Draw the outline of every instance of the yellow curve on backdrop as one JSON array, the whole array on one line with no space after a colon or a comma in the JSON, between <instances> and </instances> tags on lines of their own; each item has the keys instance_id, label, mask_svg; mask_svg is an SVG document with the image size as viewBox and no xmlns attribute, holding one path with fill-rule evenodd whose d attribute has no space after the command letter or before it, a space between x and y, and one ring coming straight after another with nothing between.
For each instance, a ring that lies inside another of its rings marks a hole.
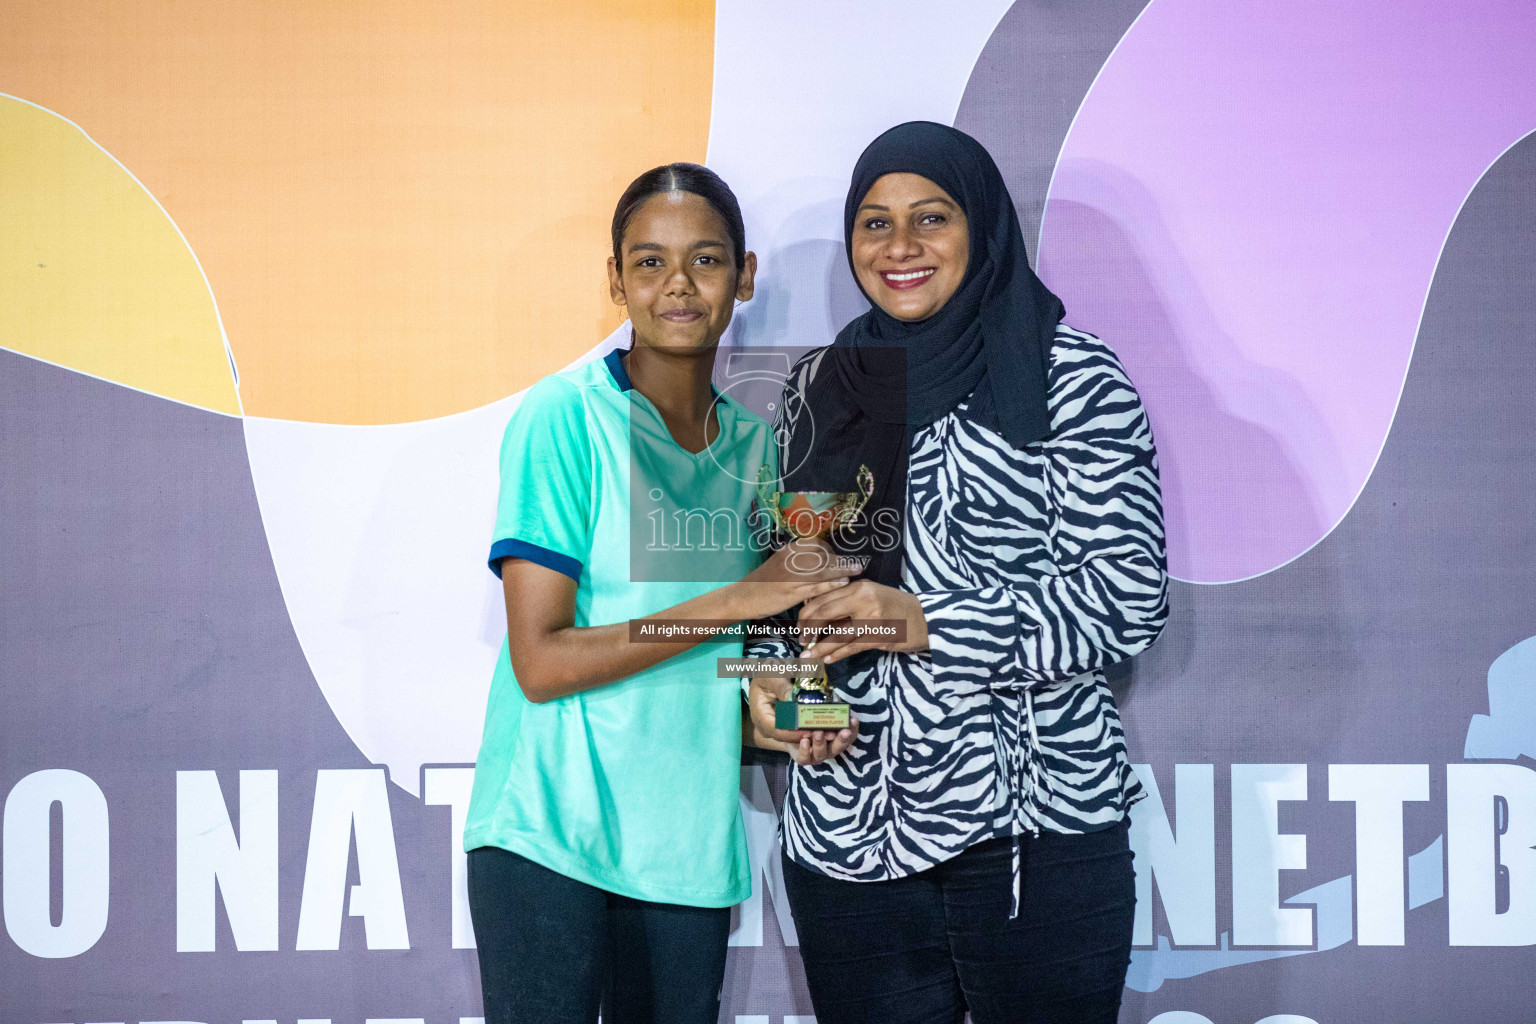
<instances>
[{"instance_id":1,"label":"yellow curve on backdrop","mask_svg":"<svg viewBox=\"0 0 1536 1024\"><path fill-rule=\"evenodd\" d=\"M196 259L165 212L129 173L71 122L31 104L0 95L0 312L0 346L126 385L214 411L239 415L240 407L214 303Z\"/></svg>"},{"instance_id":2,"label":"yellow curve on backdrop","mask_svg":"<svg viewBox=\"0 0 1536 1024\"><path fill-rule=\"evenodd\" d=\"M103 4L96 0L7 0L0 42L0 92L23 97L73 120L135 173L181 228L207 275L240 373L240 398L247 416L369 425L425 419L476 408L520 390L585 353L623 320L608 298L604 269L609 215L620 190L641 170L671 160L705 159L713 75L714 0L569 0L555 5L476 0L426 5L408 0L236 0L190 5L174 0ZM111 373L139 378L169 372L166 357L118 346ZM17 150L0 134L0 151Z\"/></svg>"}]
</instances>

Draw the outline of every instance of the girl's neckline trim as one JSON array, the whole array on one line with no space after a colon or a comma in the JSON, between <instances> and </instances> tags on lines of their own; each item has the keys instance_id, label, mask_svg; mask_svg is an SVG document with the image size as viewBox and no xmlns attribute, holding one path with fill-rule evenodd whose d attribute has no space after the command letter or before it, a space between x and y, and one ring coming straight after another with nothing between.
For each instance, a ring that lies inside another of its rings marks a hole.
<instances>
[{"instance_id":1,"label":"girl's neckline trim","mask_svg":"<svg viewBox=\"0 0 1536 1024\"><path fill-rule=\"evenodd\" d=\"M614 383L621 392L629 393L632 399L641 400L657 420L666 439L681 453L696 461L710 457L726 432L726 419L723 411L729 410L734 420L734 413L731 402L716 389L711 381L711 389L715 396L714 410L717 424L715 439L697 452L690 451L679 443L672 435L653 402L635 388L622 359L632 349L626 348L615 348L604 357L603 361Z\"/></svg>"}]
</instances>

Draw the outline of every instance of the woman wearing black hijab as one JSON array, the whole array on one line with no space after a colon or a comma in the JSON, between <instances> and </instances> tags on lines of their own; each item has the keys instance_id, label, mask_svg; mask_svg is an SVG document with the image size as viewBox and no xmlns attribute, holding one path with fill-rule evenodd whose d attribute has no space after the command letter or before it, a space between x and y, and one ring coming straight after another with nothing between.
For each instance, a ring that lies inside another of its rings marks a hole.
<instances>
[{"instance_id":1,"label":"woman wearing black hijab","mask_svg":"<svg viewBox=\"0 0 1536 1024\"><path fill-rule=\"evenodd\" d=\"M1129 958L1135 898L1126 810L1143 792L1131 768L1103 668L1137 654L1157 638L1167 615L1165 552L1155 450L1140 400L1112 351L1098 339L1060 324L1063 306L1030 270L1018 221L1001 174L980 143L949 126L915 121L889 130L871 144L856 165L844 212L850 268L873 308L797 364L787 385L780 425L785 490L848 490L860 466L869 466L877 485L867 513L877 522L899 514L900 529L843 530L838 545L873 556L860 581L804 605L801 619L904 619L907 635L895 643L823 639L803 653L826 659L838 695L854 707L857 729L812 737L772 730L772 702L787 696L783 679L755 678L750 699L760 733L798 745L783 821L785 880L818 1019L826 1024L959 1022L968 1010L975 1024L1114 1022Z\"/></svg>"}]
</instances>

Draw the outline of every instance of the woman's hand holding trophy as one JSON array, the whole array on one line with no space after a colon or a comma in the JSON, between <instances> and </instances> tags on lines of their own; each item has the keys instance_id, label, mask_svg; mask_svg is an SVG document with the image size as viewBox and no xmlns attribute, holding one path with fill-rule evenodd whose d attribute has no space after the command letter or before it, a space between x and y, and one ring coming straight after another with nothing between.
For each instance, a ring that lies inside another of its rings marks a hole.
<instances>
[{"instance_id":1,"label":"woman's hand holding trophy","mask_svg":"<svg viewBox=\"0 0 1536 1024\"><path fill-rule=\"evenodd\" d=\"M760 735L781 742L799 764L814 764L838 755L853 745L858 727L847 703L837 702L823 664L800 676L756 676L751 683L749 700L753 723ZM857 563L845 556L836 555L824 541L828 534L855 521L873 491L873 475L867 466L861 467L856 479L857 491L772 491L767 466L762 467L757 483L758 504L779 532L795 539L791 543L815 543L826 557L850 561L850 574L858 571ZM802 621L810 621L820 616L808 616L802 611Z\"/></svg>"}]
</instances>

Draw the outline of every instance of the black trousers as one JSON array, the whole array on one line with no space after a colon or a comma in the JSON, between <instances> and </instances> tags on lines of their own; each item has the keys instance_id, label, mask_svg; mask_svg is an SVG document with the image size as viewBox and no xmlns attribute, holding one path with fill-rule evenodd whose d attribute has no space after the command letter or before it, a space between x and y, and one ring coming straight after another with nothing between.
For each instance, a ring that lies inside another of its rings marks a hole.
<instances>
[{"instance_id":1,"label":"black trousers","mask_svg":"<svg viewBox=\"0 0 1536 1024\"><path fill-rule=\"evenodd\" d=\"M1134 873L1126 823L1081 836L1049 833L1020 836L1022 879L1020 911L1012 920L1012 839L985 840L935 868L897 880L874 882L839 881L784 859L784 876L818 1024L959 1024L968 1009L975 1024L1115 1024L1130 955L1135 904Z\"/></svg>"},{"instance_id":2,"label":"black trousers","mask_svg":"<svg viewBox=\"0 0 1536 1024\"><path fill-rule=\"evenodd\" d=\"M600 1005L604 1024L716 1024L730 925L730 908L701 908L645 902L586 885L503 849L483 846L468 853L469 902L478 949L486 1024L596 1024Z\"/></svg>"}]
</instances>

